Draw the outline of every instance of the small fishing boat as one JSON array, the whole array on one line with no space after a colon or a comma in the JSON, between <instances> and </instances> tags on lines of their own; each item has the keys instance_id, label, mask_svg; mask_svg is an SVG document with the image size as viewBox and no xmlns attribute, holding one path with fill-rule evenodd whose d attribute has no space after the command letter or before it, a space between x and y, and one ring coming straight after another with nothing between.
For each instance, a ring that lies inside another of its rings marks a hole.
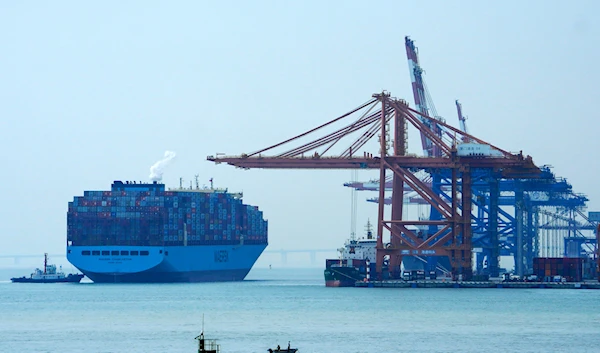
<instances>
[{"instance_id":1,"label":"small fishing boat","mask_svg":"<svg viewBox=\"0 0 600 353\"><path fill-rule=\"evenodd\" d=\"M216 343L217 339L206 339L204 335L204 316L203 314L202 323L202 329L201 334L194 338L198 341L198 353L220 353L220 345ZM292 348L289 341L287 349L283 349L278 345L276 349L268 349L267 351L270 353L296 353L299 349Z\"/></svg>"},{"instance_id":2,"label":"small fishing boat","mask_svg":"<svg viewBox=\"0 0 600 353\"><path fill-rule=\"evenodd\" d=\"M204 336L203 330L200 335L195 338L199 341L198 344L199 344L198 349L198 353L219 353L220 351L220 345L217 344L215 339L206 339Z\"/></svg>"},{"instance_id":3,"label":"small fishing boat","mask_svg":"<svg viewBox=\"0 0 600 353\"><path fill-rule=\"evenodd\" d=\"M268 349L267 351L270 353L276 353L274 352L283 353L294 353L298 351L299 350L295 348L291 348L290 342L288 342L288 346L287 349L280 349L282 348L278 345L276 349Z\"/></svg>"}]
</instances>

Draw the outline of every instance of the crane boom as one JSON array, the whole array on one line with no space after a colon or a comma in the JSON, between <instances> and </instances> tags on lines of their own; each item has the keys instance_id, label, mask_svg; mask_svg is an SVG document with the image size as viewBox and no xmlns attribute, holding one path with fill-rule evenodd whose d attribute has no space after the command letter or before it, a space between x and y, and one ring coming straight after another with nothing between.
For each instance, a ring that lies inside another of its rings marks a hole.
<instances>
[{"instance_id":1,"label":"crane boom","mask_svg":"<svg viewBox=\"0 0 600 353\"><path fill-rule=\"evenodd\" d=\"M460 130L466 133L467 133L466 120L462 113L462 106L459 102L458 100L455 100L459 122ZM468 138L465 136L463 136L463 142L468 142Z\"/></svg>"},{"instance_id":2,"label":"crane boom","mask_svg":"<svg viewBox=\"0 0 600 353\"><path fill-rule=\"evenodd\" d=\"M418 51L413 41L407 35L405 38L405 45L406 49L414 99L416 108L417 111L426 116L430 116L435 115L429 113L430 108L428 103L428 96L422 74L423 70L420 65L418 59ZM424 156L429 157L441 157L441 151L437 149L437 146L426 136L421 133L421 138ZM436 124L435 120L428 120L422 119L422 123L424 124L439 137L441 137L440 127Z\"/></svg>"},{"instance_id":3,"label":"crane boom","mask_svg":"<svg viewBox=\"0 0 600 353\"><path fill-rule=\"evenodd\" d=\"M460 127L461 131L466 132L467 132L466 125L465 123L466 119L462 114L462 106L457 99L455 102L456 103L458 116Z\"/></svg>"},{"instance_id":4,"label":"crane boom","mask_svg":"<svg viewBox=\"0 0 600 353\"><path fill-rule=\"evenodd\" d=\"M405 38L405 44L407 55L409 69L411 80L414 99L416 110L426 115L430 115L427 103L422 77L422 69L419 64L418 60L417 49L415 46L413 41L407 36ZM424 156L431 157L432 155L432 142L425 135L421 134L422 145ZM422 121L426 126L431 129L431 123L428 121Z\"/></svg>"}]
</instances>

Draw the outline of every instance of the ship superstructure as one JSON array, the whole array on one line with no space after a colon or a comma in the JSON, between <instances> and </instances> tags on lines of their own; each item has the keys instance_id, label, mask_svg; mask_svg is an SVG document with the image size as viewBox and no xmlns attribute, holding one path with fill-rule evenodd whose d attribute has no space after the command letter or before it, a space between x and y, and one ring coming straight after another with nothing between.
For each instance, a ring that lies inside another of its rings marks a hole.
<instances>
[{"instance_id":1,"label":"ship superstructure","mask_svg":"<svg viewBox=\"0 0 600 353\"><path fill-rule=\"evenodd\" d=\"M95 282L187 282L243 280L268 243L267 234L268 224L257 207L243 204L241 194L229 193L226 189L198 188L166 190L164 184L114 181L110 191L85 191L83 196L76 197L70 202L67 217L67 258L76 267Z\"/></svg>"}]
</instances>

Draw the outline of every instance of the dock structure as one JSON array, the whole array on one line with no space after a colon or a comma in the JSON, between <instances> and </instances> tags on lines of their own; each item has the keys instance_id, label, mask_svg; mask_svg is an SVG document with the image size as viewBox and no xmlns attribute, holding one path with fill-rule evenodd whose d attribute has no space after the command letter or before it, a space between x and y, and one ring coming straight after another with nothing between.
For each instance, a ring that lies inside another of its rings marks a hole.
<instances>
[{"instance_id":1,"label":"dock structure","mask_svg":"<svg viewBox=\"0 0 600 353\"><path fill-rule=\"evenodd\" d=\"M356 282L355 287L364 288L496 288L519 289L600 289L600 282L510 282L476 281L412 281L389 280L385 281L360 281Z\"/></svg>"}]
</instances>

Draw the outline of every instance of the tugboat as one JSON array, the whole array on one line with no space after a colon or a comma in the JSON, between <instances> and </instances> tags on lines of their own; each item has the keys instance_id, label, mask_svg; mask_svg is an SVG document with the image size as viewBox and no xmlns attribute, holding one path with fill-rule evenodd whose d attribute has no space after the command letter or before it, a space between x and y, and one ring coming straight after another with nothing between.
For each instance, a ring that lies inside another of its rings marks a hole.
<instances>
[{"instance_id":1,"label":"tugboat","mask_svg":"<svg viewBox=\"0 0 600 353\"><path fill-rule=\"evenodd\" d=\"M48 264L48 256L46 252L44 255L44 266L43 270L38 268L28 277L22 276L24 277L11 278L12 283L79 283L84 276L83 274L70 274L66 275L62 270L62 265L58 272L55 264Z\"/></svg>"},{"instance_id":2,"label":"tugboat","mask_svg":"<svg viewBox=\"0 0 600 353\"><path fill-rule=\"evenodd\" d=\"M268 349L267 351L270 353L280 352L283 353L296 353L298 350L299 349L291 348L290 343L289 341L287 349L281 349L279 345L278 345L276 349Z\"/></svg>"}]
</instances>

